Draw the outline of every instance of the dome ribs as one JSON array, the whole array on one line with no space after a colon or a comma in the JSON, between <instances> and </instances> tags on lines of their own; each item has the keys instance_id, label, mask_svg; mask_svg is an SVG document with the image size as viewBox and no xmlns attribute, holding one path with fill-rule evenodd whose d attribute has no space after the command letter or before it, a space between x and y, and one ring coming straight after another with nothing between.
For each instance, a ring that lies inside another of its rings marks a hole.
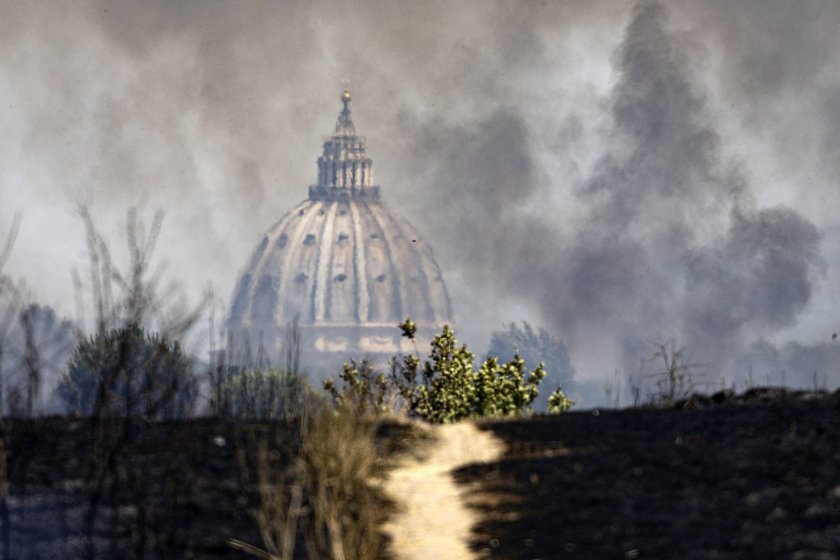
<instances>
[{"instance_id":1,"label":"dome ribs","mask_svg":"<svg viewBox=\"0 0 840 560\"><path fill-rule=\"evenodd\" d=\"M359 286L355 280L348 282L350 274L354 272L354 250L350 243L350 236L346 233L353 230L354 208L354 201L337 202L338 211L333 222L333 238L323 240L332 245L330 252L329 277L326 285L327 293L324 321L335 323L357 323L356 308L357 303L356 292Z\"/></svg>"},{"instance_id":2,"label":"dome ribs","mask_svg":"<svg viewBox=\"0 0 840 560\"><path fill-rule=\"evenodd\" d=\"M287 231L291 234L287 245L288 249L282 255L279 292L284 299L283 304L277 307L276 324L285 324L298 312L302 318L308 316L304 307L306 301L307 287L307 279L312 277L311 271L301 269L299 263L307 261L301 258L301 253L305 250L312 251L311 247L304 245L305 235L312 233L313 223L318 217L318 209L321 203L309 201L309 205L305 208L297 208L291 212L292 216L300 219L298 224L288 224ZM292 286L291 279L298 278L303 274L303 282L295 282ZM304 210L304 214L300 215L300 210Z\"/></svg>"},{"instance_id":3,"label":"dome ribs","mask_svg":"<svg viewBox=\"0 0 840 560\"><path fill-rule=\"evenodd\" d=\"M357 293L358 297L354 298L355 302L355 318L360 323L366 323L369 319L369 310L370 304L366 255L366 246L367 240L364 238L361 225L361 218L356 204L351 203L350 206L352 225L353 239L353 257L354 277L358 287Z\"/></svg>"},{"instance_id":4,"label":"dome ribs","mask_svg":"<svg viewBox=\"0 0 840 560\"><path fill-rule=\"evenodd\" d=\"M383 226L380 214L383 214L381 204L367 204L363 207L368 211L372 224L376 228L378 236L377 243L381 243L385 259L388 264L390 282L389 305L377 305L377 312L374 318L384 322L402 321L406 310L403 305L404 299L401 292L403 287L399 281L399 273L397 269L396 262L392 254L391 245L387 240L386 232Z\"/></svg>"},{"instance_id":5,"label":"dome ribs","mask_svg":"<svg viewBox=\"0 0 840 560\"><path fill-rule=\"evenodd\" d=\"M281 236L293 217L299 211L312 204L310 201L304 201L275 223L268 231L253 255L247 269L251 275L247 285L240 286L241 291L236 301L241 311L240 318L252 318L260 312L254 308L255 300L255 294L259 280L264 274L267 262L275 249L277 239ZM244 298L245 302L240 302L240 297Z\"/></svg>"},{"instance_id":6,"label":"dome ribs","mask_svg":"<svg viewBox=\"0 0 840 560\"><path fill-rule=\"evenodd\" d=\"M409 284L403 292L405 299L405 306L408 310L407 315L419 321L433 322L436 320L433 306L431 300L429 286L422 257L417 247L417 233L404 221L388 213L388 217L394 226L395 232L394 242L397 246L398 252L403 245L408 262L401 262L402 268L402 279ZM420 293L413 293L416 289ZM414 271L410 269L412 264Z\"/></svg>"},{"instance_id":7,"label":"dome ribs","mask_svg":"<svg viewBox=\"0 0 840 560\"><path fill-rule=\"evenodd\" d=\"M327 280L329 276L332 254L335 216L339 205L335 202L330 202L322 229L318 256L315 267L315 282L312 288L312 314L311 321L316 324L324 321L327 304L327 298L331 295L327 287Z\"/></svg>"}]
</instances>

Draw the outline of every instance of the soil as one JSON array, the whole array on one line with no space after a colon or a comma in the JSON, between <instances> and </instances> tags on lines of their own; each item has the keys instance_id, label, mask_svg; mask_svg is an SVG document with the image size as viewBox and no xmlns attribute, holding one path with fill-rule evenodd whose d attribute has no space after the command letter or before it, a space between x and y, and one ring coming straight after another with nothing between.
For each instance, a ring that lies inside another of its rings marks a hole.
<instances>
[{"instance_id":1,"label":"soil","mask_svg":"<svg viewBox=\"0 0 840 560\"><path fill-rule=\"evenodd\" d=\"M424 432L434 440L420 447L417 453L410 454L389 473L384 488L387 494L397 501L397 511L384 527L391 540L390 552L396 560L426 560L430 558L453 560L470 560L474 555L470 549L471 529L477 520L476 514L466 507L464 494L470 490L456 484L452 474L454 470L467 464L499 460L505 445L489 433L479 431L474 423L463 422L444 426L424 427Z\"/></svg>"},{"instance_id":2,"label":"soil","mask_svg":"<svg viewBox=\"0 0 840 560\"><path fill-rule=\"evenodd\" d=\"M456 472L457 481L473 490L468 499L482 520L473 528L472 548L481 557L496 559L611 558L702 559L777 558L830 560L840 558L840 394L794 392L778 389L758 389L736 398L728 393L689 399L668 407L573 412L561 416L481 422L477 425L505 442L508 450L499 462L465 467Z\"/></svg>"}]
</instances>

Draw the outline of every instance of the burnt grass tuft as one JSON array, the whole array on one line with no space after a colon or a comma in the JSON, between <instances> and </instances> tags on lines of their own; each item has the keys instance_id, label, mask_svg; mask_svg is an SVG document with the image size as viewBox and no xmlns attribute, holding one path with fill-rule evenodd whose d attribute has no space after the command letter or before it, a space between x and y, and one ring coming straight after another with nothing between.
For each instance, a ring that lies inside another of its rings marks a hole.
<instances>
[{"instance_id":1,"label":"burnt grass tuft","mask_svg":"<svg viewBox=\"0 0 840 560\"><path fill-rule=\"evenodd\" d=\"M832 558L840 548L840 394L812 393L760 388L738 397L727 394L712 398L688 399L668 407L573 412L562 416L483 422L479 426L505 441L510 449L499 463L461 468L455 476L471 489L471 504L483 519L474 531L473 547L489 558L521 559L586 558Z\"/></svg>"}]
</instances>

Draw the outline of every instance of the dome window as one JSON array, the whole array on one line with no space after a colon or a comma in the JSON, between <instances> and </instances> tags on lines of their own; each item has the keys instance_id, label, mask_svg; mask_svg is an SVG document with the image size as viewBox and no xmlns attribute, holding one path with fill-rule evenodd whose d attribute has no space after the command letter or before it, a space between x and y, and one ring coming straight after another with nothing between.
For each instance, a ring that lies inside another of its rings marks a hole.
<instances>
[{"instance_id":1,"label":"dome window","mask_svg":"<svg viewBox=\"0 0 840 560\"><path fill-rule=\"evenodd\" d=\"M386 278L386 276L384 273L377 276L376 279L377 282L380 283L384 282Z\"/></svg>"},{"instance_id":2,"label":"dome window","mask_svg":"<svg viewBox=\"0 0 840 560\"><path fill-rule=\"evenodd\" d=\"M305 284L308 278L308 276L304 273L299 273L295 278L295 282L298 284Z\"/></svg>"},{"instance_id":3,"label":"dome window","mask_svg":"<svg viewBox=\"0 0 840 560\"><path fill-rule=\"evenodd\" d=\"M287 244L288 240L288 236L285 233L278 237L278 238L276 242L276 247L280 249L284 248Z\"/></svg>"},{"instance_id":4,"label":"dome window","mask_svg":"<svg viewBox=\"0 0 840 560\"><path fill-rule=\"evenodd\" d=\"M337 282L343 282L347 279L347 275L343 273L339 273L341 274L336 275L334 279Z\"/></svg>"},{"instance_id":5,"label":"dome window","mask_svg":"<svg viewBox=\"0 0 840 560\"><path fill-rule=\"evenodd\" d=\"M302 208L299 212L298 216L303 216L305 214L305 210L303 209Z\"/></svg>"},{"instance_id":6,"label":"dome window","mask_svg":"<svg viewBox=\"0 0 840 560\"><path fill-rule=\"evenodd\" d=\"M370 239L375 240L379 240L380 238L379 234L377 233L373 233L370 235Z\"/></svg>"},{"instance_id":7,"label":"dome window","mask_svg":"<svg viewBox=\"0 0 840 560\"><path fill-rule=\"evenodd\" d=\"M349 238L349 236L345 233L343 232L338 235L338 242L341 246L342 245L346 244Z\"/></svg>"},{"instance_id":8,"label":"dome window","mask_svg":"<svg viewBox=\"0 0 840 560\"><path fill-rule=\"evenodd\" d=\"M305 244L303 245L311 246L315 244L316 242L316 236L313 234L307 234L303 242Z\"/></svg>"}]
</instances>

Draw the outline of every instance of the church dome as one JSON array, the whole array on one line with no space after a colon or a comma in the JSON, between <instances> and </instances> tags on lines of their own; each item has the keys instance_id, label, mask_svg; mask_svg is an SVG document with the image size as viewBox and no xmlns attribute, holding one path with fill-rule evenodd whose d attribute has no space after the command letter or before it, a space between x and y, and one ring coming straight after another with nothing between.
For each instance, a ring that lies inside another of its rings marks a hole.
<instances>
[{"instance_id":1,"label":"church dome","mask_svg":"<svg viewBox=\"0 0 840 560\"><path fill-rule=\"evenodd\" d=\"M318 181L309 188L309 197L286 214L267 231L253 253L235 291L228 321L228 332L253 348L257 343L269 358L280 355L287 327L296 317L301 333L301 350L306 357L315 354L369 355L394 353L402 348L397 324L408 316L418 324L418 331L427 338L444 324L451 322L451 305L440 270L430 247L409 222L389 209L381 199L380 187L374 184L371 159L367 156L364 138L356 134L350 111L351 94L346 90L341 97L343 105L333 134L325 141L322 154L318 159Z\"/></svg>"}]
</instances>

